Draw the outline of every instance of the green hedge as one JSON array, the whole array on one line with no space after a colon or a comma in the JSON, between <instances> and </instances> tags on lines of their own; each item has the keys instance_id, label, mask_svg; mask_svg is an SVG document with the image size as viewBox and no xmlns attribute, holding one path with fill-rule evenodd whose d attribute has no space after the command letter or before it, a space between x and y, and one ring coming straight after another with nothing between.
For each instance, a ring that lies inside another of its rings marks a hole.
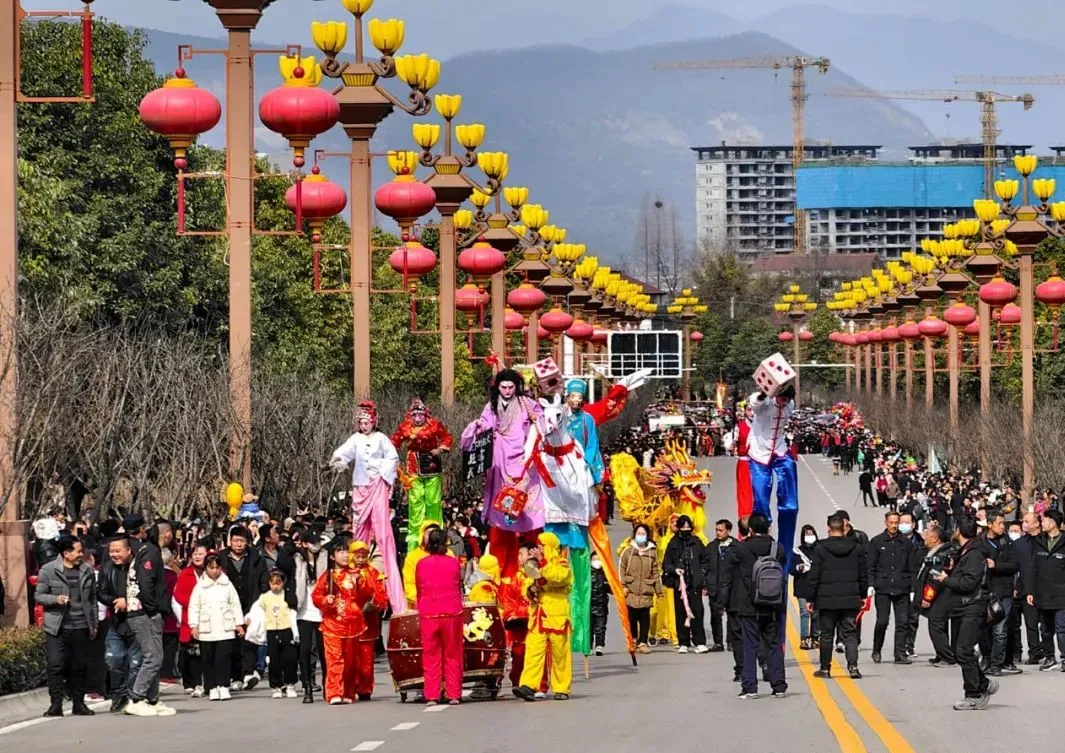
<instances>
[{"instance_id":1,"label":"green hedge","mask_svg":"<svg viewBox=\"0 0 1065 753\"><path fill-rule=\"evenodd\" d=\"M0 695L23 692L41 687L46 683L47 671L43 629L39 627L28 627L24 628L8 628L0 629Z\"/></svg>"}]
</instances>

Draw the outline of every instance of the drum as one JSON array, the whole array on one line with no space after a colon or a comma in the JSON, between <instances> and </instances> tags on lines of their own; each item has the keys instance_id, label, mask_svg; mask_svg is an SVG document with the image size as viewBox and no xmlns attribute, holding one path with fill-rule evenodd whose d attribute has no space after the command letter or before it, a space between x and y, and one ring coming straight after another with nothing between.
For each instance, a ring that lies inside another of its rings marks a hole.
<instances>
[{"instance_id":1,"label":"drum","mask_svg":"<svg viewBox=\"0 0 1065 753\"><path fill-rule=\"evenodd\" d=\"M401 615L393 615L390 620L386 650L394 686L397 691L403 691L421 688L424 683L422 665L422 645L418 612L409 612Z\"/></svg>"}]
</instances>

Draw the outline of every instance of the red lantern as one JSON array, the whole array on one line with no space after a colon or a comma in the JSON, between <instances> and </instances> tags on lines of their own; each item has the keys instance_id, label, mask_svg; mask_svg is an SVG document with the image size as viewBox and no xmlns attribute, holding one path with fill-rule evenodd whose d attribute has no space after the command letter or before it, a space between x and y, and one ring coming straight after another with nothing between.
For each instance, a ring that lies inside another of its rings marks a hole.
<instances>
[{"instance_id":1,"label":"red lantern","mask_svg":"<svg viewBox=\"0 0 1065 753\"><path fill-rule=\"evenodd\" d=\"M980 336L980 323L978 320L974 320L964 328L963 332L965 336L976 338Z\"/></svg>"},{"instance_id":2,"label":"red lantern","mask_svg":"<svg viewBox=\"0 0 1065 753\"><path fill-rule=\"evenodd\" d=\"M841 338L841 333L834 331L829 334L828 338L829 342L836 343L840 342Z\"/></svg>"},{"instance_id":3,"label":"red lantern","mask_svg":"<svg viewBox=\"0 0 1065 753\"><path fill-rule=\"evenodd\" d=\"M610 331L602 329L595 329L591 338L591 342L596 345L602 346L608 343Z\"/></svg>"},{"instance_id":4,"label":"red lantern","mask_svg":"<svg viewBox=\"0 0 1065 753\"><path fill-rule=\"evenodd\" d=\"M1000 277L996 277L979 288L979 297L981 301L993 307L999 307L1013 302L1017 296L1017 287Z\"/></svg>"},{"instance_id":5,"label":"red lantern","mask_svg":"<svg viewBox=\"0 0 1065 753\"><path fill-rule=\"evenodd\" d=\"M881 342L882 336L882 332L880 328L873 328L868 331L867 335L869 343L877 343Z\"/></svg>"},{"instance_id":6,"label":"red lantern","mask_svg":"<svg viewBox=\"0 0 1065 753\"><path fill-rule=\"evenodd\" d=\"M174 78L168 79L161 88L148 93L140 102L139 115L142 122L151 130L166 137L175 153L174 167L181 169L187 168L186 151L197 136L212 129L221 119L221 104L213 94L196 86L193 81L184 77L184 70L179 70Z\"/></svg>"},{"instance_id":7,"label":"red lantern","mask_svg":"<svg viewBox=\"0 0 1065 753\"><path fill-rule=\"evenodd\" d=\"M883 342L893 343L898 342L901 338L898 327L890 326L881 330L881 338Z\"/></svg>"},{"instance_id":8,"label":"red lantern","mask_svg":"<svg viewBox=\"0 0 1065 753\"><path fill-rule=\"evenodd\" d=\"M465 272L481 287L495 274L503 270L506 265L506 256L501 252L483 241L477 241L473 246L463 251L458 255L457 262L458 268Z\"/></svg>"},{"instance_id":9,"label":"red lantern","mask_svg":"<svg viewBox=\"0 0 1065 753\"><path fill-rule=\"evenodd\" d=\"M418 279L434 269L436 265L436 255L416 241L411 240L406 242L389 255L389 265L398 273L403 275L405 285L408 281L416 283Z\"/></svg>"},{"instance_id":10,"label":"red lantern","mask_svg":"<svg viewBox=\"0 0 1065 753\"><path fill-rule=\"evenodd\" d=\"M542 325L538 325L537 330L537 336L539 340L548 340L553 338L554 334L546 329Z\"/></svg>"},{"instance_id":11,"label":"red lantern","mask_svg":"<svg viewBox=\"0 0 1065 753\"><path fill-rule=\"evenodd\" d=\"M540 317L540 325L550 333L554 334L563 333L573 325L574 320L572 316L564 311L558 306L556 306Z\"/></svg>"},{"instance_id":12,"label":"red lantern","mask_svg":"<svg viewBox=\"0 0 1065 753\"><path fill-rule=\"evenodd\" d=\"M689 338L693 343L697 344L703 341L704 337L703 333L699 331L695 331L690 334Z\"/></svg>"},{"instance_id":13,"label":"red lantern","mask_svg":"<svg viewBox=\"0 0 1065 753\"><path fill-rule=\"evenodd\" d=\"M810 341L814 339L814 334L808 330L802 330L799 334L799 340L806 342Z\"/></svg>"},{"instance_id":14,"label":"red lantern","mask_svg":"<svg viewBox=\"0 0 1065 753\"><path fill-rule=\"evenodd\" d=\"M903 340L914 341L921 338L921 333L918 325L911 320L906 322L898 328L899 334Z\"/></svg>"},{"instance_id":15,"label":"red lantern","mask_svg":"<svg viewBox=\"0 0 1065 753\"><path fill-rule=\"evenodd\" d=\"M542 308L548 297L538 288L527 282L524 282L516 289L509 292L507 296L507 302L514 310L526 315L530 314Z\"/></svg>"},{"instance_id":16,"label":"red lantern","mask_svg":"<svg viewBox=\"0 0 1065 753\"><path fill-rule=\"evenodd\" d=\"M944 313L943 319L949 324L955 327L964 328L977 319L977 312L971 307L960 301L955 301Z\"/></svg>"},{"instance_id":17,"label":"red lantern","mask_svg":"<svg viewBox=\"0 0 1065 753\"><path fill-rule=\"evenodd\" d=\"M841 339L841 341L844 345L849 347L853 347L857 345L857 340L855 335L851 334L844 334Z\"/></svg>"},{"instance_id":18,"label":"red lantern","mask_svg":"<svg viewBox=\"0 0 1065 753\"><path fill-rule=\"evenodd\" d=\"M294 151L293 163L298 167L304 165L304 151L315 137L327 131L337 123L340 117L340 107L336 98L330 93L316 86L310 86L306 75L294 76L281 86L267 92L259 102L259 119L268 129L285 137Z\"/></svg>"},{"instance_id":19,"label":"red lantern","mask_svg":"<svg viewBox=\"0 0 1065 753\"><path fill-rule=\"evenodd\" d=\"M1053 275L1044 282L1036 286L1035 291L1036 299L1053 310L1065 304L1065 281L1059 275Z\"/></svg>"},{"instance_id":20,"label":"red lantern","mask_svg":"<svg viewBox=\"0 0 1065 753\"><path fill-rule=\"evenodd\" d=\"M571 339L578 342L590 341L594 333L594 327L580 319L576 319L566 331L566 335Z\"/></svg>"},{"instance_id":21,"label":"red lantern","mask_svg":"<svg viewBox=\"0 0 1065 753\"><path fill-rule=\"evenodd\" d=\"M411 175L399 175L395 179L379 188L375 194L375 205L378 210L395 220L402 226L408 226L434 208L436 200L435 193L431 187L417 181Z\"/></svg>"},{"instance_id":22,"label":"red lantern","mask_svg":"<svg viewBox=\"0 0 1065 753\"><path fill-rule=\"evenodd\" d=\"M999 320L1002 325L1007 326L1011 326L1019 324L1022 318L1022 311L1020 307L1013 303L1009 303L1002 307L1001 316Z\"/></svg>"},{"instance_id":23,"label":"red lantern","mask_svg":"<svg viewBox=\"0 0 1065 753\"><path fill-rule=\"evenodd\" d=\"M940 319L933 314L928 314L917 326L919 331L922 336L929 338L936 338L944 336L948 330L948 326L946 322Z\"/></svg>"},{"instance_id":24,"label":"red lantern","mask_svg":"<svg viewBox=\"0 0 1065 753\"><path fill-rule=\"evenodd\" d=\"M862 331L857 333L854 337L857 345L864 345L868 344L869 340L869 335L867 331Z\"/></svg>"},{"instance_id":25,"label":"red lantern","mask_svg":"<svg viewBox=\"0 0 1065 753\"><path fill-rule=\"evenodd\" d=\"M470 316L475 315L481 311L484 305L483 294L473 283L467 283L455 291L455 305L456 309Z\"/></svg>"},{"instance_id":26,"label":"red lantern","mask_svg":"<svg viewBox=\"0 0 1065 753\"><path fill-rule=\"evenodd\" d=\"M508 307L506 307L504 315L504 326L507 331L519 331L523 329L525 322L524 317L519 313Z\"/></svg>"},{"instance_id":27,"label":"red lantern","mask_svg":"<svg viewBox=\"0 0 1065 753\"><path fill-rule=\"evenodd\" d=\"M302 217L307 220L312 232L311 241L317 243L321 241L321 230L328 219L340 213L346 207L347 197L343 189L320 174L320 169L317 165L312 168L312 174L303 180L301 204ZM293 212L297 212L297 190L295 184L287 190L285 197L286 206Z\"/></svg>"},{"instance_id":28,"label":"red lantern","mask_svg":"<svg viewBox=\"0 0 1065 753\"><path fill-rule=\"evenodd\" d=\"M791 342L793 339L793 333L790 331L783 331L778 334L778 340L782 342Z\"/></svg>"}]
</instances>

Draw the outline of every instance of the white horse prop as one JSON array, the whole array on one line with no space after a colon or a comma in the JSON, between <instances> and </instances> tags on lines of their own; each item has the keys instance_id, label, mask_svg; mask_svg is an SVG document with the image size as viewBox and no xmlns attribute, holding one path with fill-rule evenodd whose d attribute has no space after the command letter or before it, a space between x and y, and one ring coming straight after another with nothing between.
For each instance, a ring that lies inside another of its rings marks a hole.
<instances>
[{"instance_id":1,"label":"white horse prop","mask_svg":"<svg viewBox=\"0 0 1065 753\"><path fill-rule=\"evenodd\" d=\"M587 528L597 501L593 478L585 459L585 448L569 434L566 427L566 408L560 395L555 395L553 401L541 398L539 402L543 408L542 425L536 422L530 430L525 445L525 461L537 467L546 523L573 523Z\"/></svg>"}]
</instances>

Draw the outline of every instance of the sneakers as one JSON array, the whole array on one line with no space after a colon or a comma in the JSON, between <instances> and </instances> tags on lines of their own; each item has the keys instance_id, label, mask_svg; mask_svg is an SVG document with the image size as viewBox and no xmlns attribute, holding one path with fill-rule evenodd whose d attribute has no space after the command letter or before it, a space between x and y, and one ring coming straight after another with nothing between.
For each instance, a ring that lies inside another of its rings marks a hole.
<instances>
[{"instance_id":1,"label":"sneakers","mask_svg":"<svg viewBox=\"0 0 1065 753\"><path fill-rule=\"evenodd\" d=\"M46 711L41 715L44 717L61 717L64 715L63 708L61 703L52 703Z\"/></svg>"},{"instance_id":2,"label":"sneakers","mask_svg":"<svg viewBox=\"0 0 1065 753\"><path fill-rule=\"evenodd\" d=\"M780 699L786 698L787 694L786 691L775 691L771 693L771 698Z\"/></svg>"},{"instance_id":3,"label":"sneakers","mask_svg":"<svg viewBox=\"0 0 1065 753\"><path fill-rule=\"evenodd\" d=\"M216 687L209 690L209 701L217 701L221 699L220 694L220 688Z\"/></svg>"},{"instance_id":4,"label":"sneakers","mask_svg":"<svg viewBox=\"0 0 1065 753\"><path fill-rule=\"evenodd\" d=\"M598 645L594 647L594 652L596 656L603 656L604 654L604 647Z\"/></svg>"},{"instance_id":5,"label":"sneakers","mask_svg":"<svg viewBox=\"0 0 1065 753\"><path fill-rule=\"evenodd\" d=\"M513 694L520 699L527 702L532 702L536 700L537 693L530 687L524 685L513 688Z\"/></svg>"},{"instance_id":6,"label":"sneakers","mask_svg":"<svg viewBox=\"0 0 1065 753\"><path fill-rule=\"evenodd\" d=\"M186 687L183 692L187 695L192 696L195 692L196 688L194 687L190 688Z\"/></svg>"},{"instance_id":7,"label":"sneakers","mask_svg":"<svg viewBox=\"0 0 1065 753\"><path fill-rule=\"evenodd\" d=\"M873 651L871 655L872 661L877 664L881 663L882 659L882 654L878 651Z\"/></svg>"},{"instance_id":8,"label":"sneakers","mask_svg":"<svg viewBox=\"0 0 1065 753\"><path fill-rule=\"evenodd\" d=\"M548 697L546 693L541 691L537 691L534 695L535 700L544 700Z\"/></svg>"},{"instance_id":9,"label":"sneakers","mask_svg":"<svg viewBox=\"0 0 1065 753\"><path fill-rule=\"evenodd\" d=\"M329 699L329 705L340 705L343 703L343 699L340 697L334 697ZM435 705L436 702L430 701L428 705Z\"/></svg>"},{"instance_id":10,"label":"sneakers","mask_svg":"<svg viewBox=\"0 0 1065 753\"><path fill-rule=\"evenodd\" d=\"M235 680L230 683L229 690L233 692L238 692L243 690L244 686L242 682L238 680Z\"/></svg>"},{"instance_id":11,"label":"sneakers","mask_svg":"<svg viewBox=\"0 0 1065 753\"><path fill-rule=\"evenodd\" d=\"M687 646L682 645L678 647L677 653L680 654L685 654L689 653L689 647Z\"/></svg>"},{"instance_id":12,"label":"sneakers","mask_svg":"<svg viewBox=\"0 0 1065 753\"><path fill-rule=\"evenodd\" d=\"M76 702L73 704L72 715L77 716L94 716L96 713L83 702Z\"/></svg>"},{"instance_id":13,"label":"sneakers","mask_svg":"<svg viewBox=\"0 0 1065 753\"><path fill-rule=\"evenodd\" d=\"M225 701L232 699L230 688L222 687L217 690L219 690L219 701Z\"/></svg>"},{"instance_id":14,"label":"sneakers","mask_svg":"<svg viewBox=\"0 0 1065 753\"><path fill-rule=\"evenodd\" d=\"M894 659L894 664L908 665L912 665L914 661L907 656L899 656Z\"/></svg>"},{"instance_id":15,"label":"sneakers","mask_svg":"<svg viewBox=\"0 0 1065 753\"><path fill-rule=\"evenodd\" d=\"M150 705L144 700L138 701L130 701L124 710L124 714L140 717L157 717L156 708Z\"/></svg>"},{"instance_id":16,"label":"sneakers","mask_svg":"<svg viewBox=\"0 0 1065 753\"><path fill-rule=\"evenodd\" d=\"M979 699L967 697L953 704L953 709L956 711L971 711L982 710L976 705Z\"/></svg>"},{"instance_id":17,"label":"sneakers","mask_svg":"<svg viewBox=\"0 0 1065 753\"><path fill-rule=\"evenodd\" d=\"M760 698L757 692L745 692L741 691L737 698L744 700L752 700Z\"/></svg>"},{"instance_id":18,"label":"sneakers","mask_svg":"<svg viewBox=\"0 0 1065 753\"><path fill-rule=\"evenodd\" d=\"M844 645L840 642L836 642L835 652L840 654L844 653Z\"/></svg>"},{"instance_id":19,"label":"sneakers","mask_svg":"<svg viewBox=\"0 0 1065 753\"><path fill-rule=\"evenodd\" d=\"M831 675L830 668L822 667L815 671L812 675L816 678L823 679L830 679Z\"/></svg>"},{"instance_id":20,"label":"sneakers","mask_svg":"<svg viewBox=\"0 0 1065 753\"><path fill-rule=\"evenodd\" d=\"M1040 666L1039 671L1044 672L1053 671L1059 668L1059 663L1057 660L1047 657Z\"/></svg>"},{"instance_id":21,"label":"sneakers","mask_svg":"<svg viewBox=\"0 0 1065 753\"><path fill-rule=\"evenodd\" d=\"M191 692L190 694L192 698L203 698L205 695L205 690L203 686L196 686Z\"/></svg>"},{"instance_id":22,"label":"sneakers","mask_svg":"<svg viewBox=\"0 0 1065 753\"><path fill-rule=\"evenodd\" d=\"M280 699L284 698L284 692L281 688L273 689L271 696L274 699Z\"/></svg>"},{"instance_id":23,"label":"sneakers","mask_svg":"<svg viewBox=\"0 0 1065 753\"><path fill-rule=\"evenodd\" d=\"M860 671L857 666L851 666L847 668L850 679L855 680L862 679L862 675Z\"/></svg>"},{"instance_id":24,"label":"sneakers","mask_svg":"<svg viewBox=\"0 0 1065 753\"><path fill-rule=\"evenodd\" d=\"M253 673L245 676L243 683L243 689L249 691L253 690L257 685L261 679L261 677L257 671Z\"/></svg>"},{"instance_id":25,"label":"sneakers","mask_svg":"<svg viewBox=\"0 0 1065 753\"><path fill-rule=\"evenodd\" d=\"M1023 670L1018 667L1014 664L1010 664L1001 668L1001 673L1005 675L1015 675L1022 674Z\"/></svg>"},{"instance_id":26,"label":"sneakers","mask_svg":"<svg viewBox=\"0 0 1065 753\"><path fill-rule=\"evenodd\" d=\"M299 697L299 695L294 685L289 685L284 688L285 697L291 699L295 699Z\"/></svg>"},{"instance_id":27,"label":"sneakers","mask_svg":"<svg viewBox=\"0 0 1065 753\"><path fill-rule=\"evenodd\" d=\"M708 650L713 653L724 652L726 647L719 643L714 643Z\"/></svg>"},{"instance_id":28,"label":"sneakers","mask_svg":"<svg viewBox=\"0 0 1065 753\"><path fill-rule=\"evenodd\" d=\"M161 702L157 702L151 706L155 709L155 716L172 716L177 714L177 711L173 708L168 706Z\"/></svg>"},{"instance_id":29,"label":"sneakers","mask_svg":"<svg viewBox=\"0 0 1065 753\"><path fill-rule=\"evenodd\" d=\"M700 644L694 648L694 653L699 654L704 654L709 652L709 648L704 644Z\"/></svg>"},{"instance_id":30,"label":"sneakers","mask_svg":"<svg viewBox=\"0 0 1065 753\"><path fill-rule=\"evenodd\" d=\"M110 713L117 714L123 713L129 702L127 697L123 696L116 696L112 701L110 709Z\"/></svg>"}]
</instances>

